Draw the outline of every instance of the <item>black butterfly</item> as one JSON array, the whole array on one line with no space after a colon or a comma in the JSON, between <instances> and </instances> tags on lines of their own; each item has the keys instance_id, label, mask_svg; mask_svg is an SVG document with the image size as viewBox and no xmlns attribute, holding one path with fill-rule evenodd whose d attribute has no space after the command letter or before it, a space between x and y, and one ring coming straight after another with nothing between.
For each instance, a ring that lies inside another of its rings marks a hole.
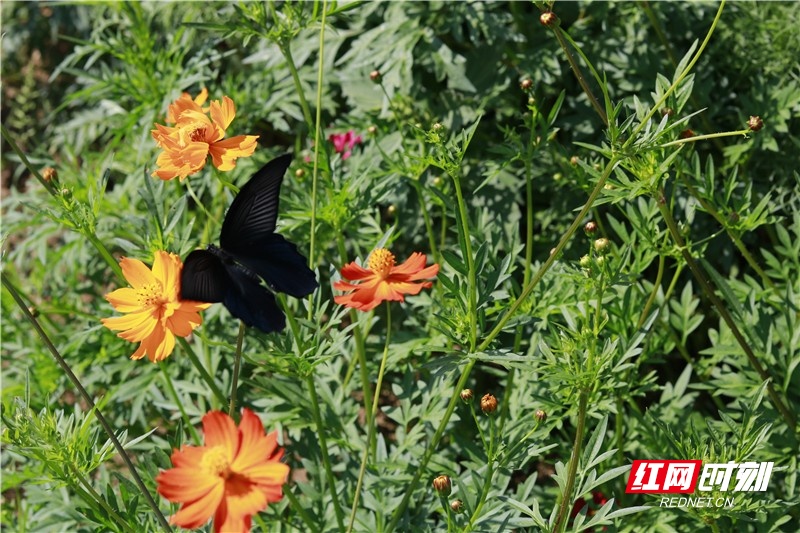
<instances>
[{"instance_id":1,"label":"black butterfly","mask_svg":"<svg viewBox=\"0 0 800 533\"><path fill-rule=\"evenodd\" d=\"M206 250L194 250L186 257L181 276L181 299L207 302L222 302L234 316L266 333L284 330L285 318L272 293L259 282L262 278L273 291L281 292L300 298L312 293L318 286L314 272L309 269L305 258L297 250L296 246L275 233L281 183L292 158L289 153L267 162L241 189L228 210L222 225L219 247L210 244Z\"/></svg>"}]
</instances>

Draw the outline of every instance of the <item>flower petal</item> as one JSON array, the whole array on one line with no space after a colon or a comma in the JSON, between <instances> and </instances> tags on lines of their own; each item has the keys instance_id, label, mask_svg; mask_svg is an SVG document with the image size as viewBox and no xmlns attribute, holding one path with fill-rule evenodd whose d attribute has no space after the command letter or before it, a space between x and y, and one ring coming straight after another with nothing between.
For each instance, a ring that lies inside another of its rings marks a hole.
<instances>
[{"instance_id":1,"label":"flower petal","mask_svg":"<svg viewBox=\"0 0 800 533\"><path fill-rule=\"evenodd\" d=\"M209 447L218 446L222 446L226 452L227 458L229 463L233 462L239 447L239 433L233 420L226 414L220 411L211 411L204 416L202 421L203 427L205 445Z\"/></svg>"},{"instance_id":2,"label":"flower petal","mask_svg":"<svg viewBox=\"0 0 800 533\"><path fill-rule=\"evenodd\" d=\"M214 166L222 171L227 171L233 169L236 164L236 159L240 157L247 157L252 155L257 145L256 141L259 136L247 136L241 135L215 142L209 146L209 150Z\"/></svg>"}]
</instances>

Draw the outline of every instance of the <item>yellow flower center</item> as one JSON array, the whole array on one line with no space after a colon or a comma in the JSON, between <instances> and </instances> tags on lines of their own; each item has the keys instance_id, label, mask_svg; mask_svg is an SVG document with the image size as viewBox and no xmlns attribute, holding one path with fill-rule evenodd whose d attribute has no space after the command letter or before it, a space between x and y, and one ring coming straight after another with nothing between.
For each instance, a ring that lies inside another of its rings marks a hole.
<instances>
[{"instance_id":1,"label":"yellow flower center","mask_svg":"<svg viewBox=\"0 0 800 533\"><path fill-rule=\"evenodd\" d=\"M137 290L137 300L140 305L144 307L147 306L159 306L166 302L163 297L163 292L161 284L156 282L143 286Z\"/></svg>"},{"instance_id":2,"label":"yellow flower center","mask_svg":"<svg viewBox=\"0 0 800 533\"><path fill-rule=\"evenodd\" d=\"M392 269L395 265L395 258L393 254L384 248L380 248L373 251L370 256L368 263L368 268L384 279L388 277Z\"/></svg>"},{"instance_id":3,"label":"yellow flower center","mask_svg":"<svg viewBox=\"0 0 800 533\"><path fill-rule=\"evenodd\" d=\"M206 451L201 460L199 465L202 470L212 475L219 476L226 479L231 475L230 466L225 450L223 446L214 446Z\"/></svg>"}]
</instances>

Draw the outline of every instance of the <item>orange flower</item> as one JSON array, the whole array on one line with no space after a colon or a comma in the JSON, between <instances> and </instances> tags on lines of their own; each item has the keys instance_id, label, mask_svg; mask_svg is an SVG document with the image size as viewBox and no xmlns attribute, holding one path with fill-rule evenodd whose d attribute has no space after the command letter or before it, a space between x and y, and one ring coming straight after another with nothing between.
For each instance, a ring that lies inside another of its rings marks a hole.
<instances>
[{"instance_id":1,"label":"orange flower","mask_svg":"<svg viewBox=\"0 0 800 533\"><path fill-rule=\"evenodd\" d=\"M118 312L125 313L125 316L105 318L100 321L111 330L122 331L118 336L132 342L142 342L130 359L140 359L146 355L151 362L161 361L170 355L175 345L175 335L186 337L203 322L198 312L209 307L208 303L179 300L180 276L183 264L178 256L159 250L155 255L152 271L143 263L137 259L123 258L120 263L124 276L132 288L120 288L104 296Z\"/></svg>"},{"instance_id":2,"label":"orange flower","mask_svg":"<svg viewBox=\"0 0 800 533\"><path fill-rule=\"evenodd\" d=\"M154 141L164 150L157 159L158 168L152 175L163 180L169 180L177 177L182 180L202 169L210 155L214 166L223 172L235 168L237 157L247 157L253 154L258 136L238 136L224 139L226 130L235 116L235 105L230 98L224 95L222 102L212 101L208 108L201 107L207 98L207 92L205 88L194 100L186 92L168 107L167 122L175 124L173 127L155 124L156 129L151 131Z\"/></svg>"},{"instance_id":3,"label":"orange flower","mask_svg":"<svg viewBox=\"0 0 800 533\"><path fill-rule=\"evenodd\" d=\"M169 519L172 524L191 529L201 527L213 515L215 532L236 533L250 531L252 515L266 508L267 504L282 499L282 486L289 474L289 466L280 462L284 450L277 448L277 430L265 436L263 424L253 412L245 408L238 428L227 414L217 411L210 412L203 417L204 446L184 446L179 450L175 450L171 457L174 468L161 472L156 478L158 492L169 501L182 504L180 510Z\"/></svg>"},{"instance_id":4,"label":"orange flower","mask_svg":"<svg viewBox=\"0 0 800 533\"><path fill-rule=\"evenodd\" d=\"M355 285L341 280L334 283L334 288L338 290L353 291L347 294L334 297L334 302L362 311L369 311L385 300L404 301L404 295L416 295L424 288L432 287L432 281L417 282L429 278L436 277L440 265L434 264L426 268L426 255L415 252L401 265L395 267L395 256L386 249L380 248L372 252L368 261L368 270L353 262L346 265L341 269L341 275L347 279L361 282Z\"/></svg>"}]
</instances>

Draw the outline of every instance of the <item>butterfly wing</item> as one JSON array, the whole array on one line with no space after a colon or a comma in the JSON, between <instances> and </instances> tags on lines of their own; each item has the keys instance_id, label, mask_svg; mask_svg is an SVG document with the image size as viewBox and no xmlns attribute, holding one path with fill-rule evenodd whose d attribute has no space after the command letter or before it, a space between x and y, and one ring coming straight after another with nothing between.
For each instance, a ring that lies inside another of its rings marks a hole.
<instances>
[{"instance_id":1,"label":"butterfly wing","mask_svg":"<svg viewBox=\"0 0 800 533\"><path fill-rule=\"evenodd\" d=\"M224 267L231 281L230 287L222 301L233 316L240 319L248 326L255 327L265 333L282 331L285 327L285 316L277 304L272 293L260 284L256 276L233 262L224 262Z\"/></svg>"},{"instance_id":2,"label":"butterfly wing","mask_svg":"<svg viewBox=\"0 0 800 533\"><path fill-rule=\"evenodd\" d=\"M241 188L227 212L221 229L220 244L223 249L235 255L249 252L253 245L274 232L276 227L281 183L292 158L291 154L285 154L272 160L254 174L250 181Z\"/></svg>"},{"instance_id":3,"label":"butterfly wing","mask_svg":"<svg viewBox=\"0 0 800 533\"><path fill-rule=\"evenodd\" d=\"M195 250L189 254L183 264L180 289L181 299L213 303L222 301L227 293L230 285L230 279L221 261L217 256L206 250Z\"/></svg>"},{"instance_id":4,"label":"butterfly wing","mask_svg":"<svg viewBox=\"0 0 800 533\"><path fill-rule=\"evenodd\" d=\"M314 272L308 268L306 258L299 253L296 246L278 234L271 234L258 241L246 255L236 255L236 260L265 280L273 290L285 293L298 298L302 298L313 292L318 286Z\"/></svg>"}]
</instances>

